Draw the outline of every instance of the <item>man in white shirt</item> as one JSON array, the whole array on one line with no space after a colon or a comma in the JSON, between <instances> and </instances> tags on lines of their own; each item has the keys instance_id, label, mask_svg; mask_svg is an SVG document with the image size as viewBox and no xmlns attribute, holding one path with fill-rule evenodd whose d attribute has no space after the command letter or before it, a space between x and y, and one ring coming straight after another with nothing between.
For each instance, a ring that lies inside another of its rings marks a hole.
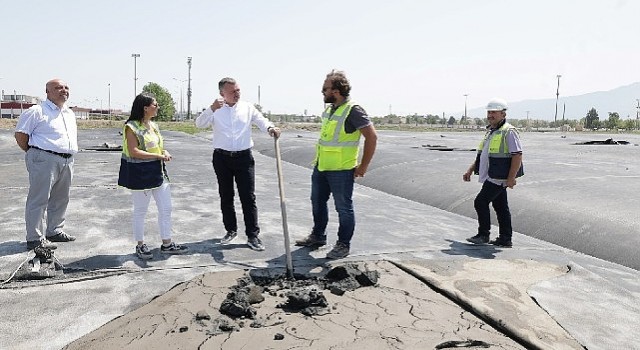
<instances>
[{"instance_id":1,"label":"man in white shirt","mask_svg":"<svg viewBox=\"0 0 640 350\"><path fill-rule=\"evenodd\" d=\"M47 99L39 105L33 106L20 115L15 131L15 138L18 145L25 153L25 162L29 177L29 190L26 202L25 216L27 248L32 249L38 246L51 249L57 248L52 242L69 242L77 239L63 231L67 206L69 201L70 187L73 175L74 155L78 151L76 118L74 112L65 104L69 97L69 86L58 78L46 83ZM47 226L45 232L43 226L45 210L47 214Z\"/></svg>"},{"instance_id":2,"label":"man in white shirt","mask_svg":"<svg viewBox=\"0 0 640 350\"><path fill-rule=\"evenodd\" d=\"M239 197L242 205L245 228L249 247L254 250L261 251L265 249L263 244L259 237L258 214L255 193L255 163L251 151L253 144L251 136L252 124L276 138L280 136L280 129L276 127L267 119L250 103L240 100L240 88L233 78L223 78L218 85L222 98L214 101L211 106L202 112L195 121L196 126L200 128L213 127L213 167L217 177L219 193L221 201L221 208L226 235L220 240L223 245L232 241L237 235L238 226L234 204L234 179L237 186Z\"/></svg>"}]
</instances>

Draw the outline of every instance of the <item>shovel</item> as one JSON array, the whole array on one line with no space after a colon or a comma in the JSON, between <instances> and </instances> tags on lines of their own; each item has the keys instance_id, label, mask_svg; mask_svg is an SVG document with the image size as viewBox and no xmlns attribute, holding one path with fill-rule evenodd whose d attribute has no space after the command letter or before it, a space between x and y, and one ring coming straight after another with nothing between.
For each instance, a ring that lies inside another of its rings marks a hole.
<instances>
[{"instance_id":1,"label":"shovel","mask_svg":"<svg viewBox=\"0 0 640 350\"><path fill-rule=\"evenodd\" d=\"M290 247L290 241L288 229L288 225L287 218L285 197L284 188L284 183L282 171L282 165L280 149L279 142L279 137L274 137L275 152L278 178L280 200L282 220L284 236L285 252L286 253L287 275L290 279L294 279L292 259Z\"/></svg>"}]
</instances>

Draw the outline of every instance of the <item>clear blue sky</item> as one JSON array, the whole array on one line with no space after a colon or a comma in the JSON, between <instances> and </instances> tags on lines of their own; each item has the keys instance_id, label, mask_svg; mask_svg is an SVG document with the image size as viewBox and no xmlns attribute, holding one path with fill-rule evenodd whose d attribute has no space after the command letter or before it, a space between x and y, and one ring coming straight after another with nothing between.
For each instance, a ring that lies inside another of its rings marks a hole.
<instances>
[{"instance_id":1,"label":"clear blue sky","mask_svg":"<svg viewBox=\"0 0 640 350\"><path fill-rule=\"evenodd\" d=\"M442 1L420 0L297 1L291 0L209 1L172 0L136 1L111 0L107 1L15 1L1 0L0 5L0 23L3 41L0 51L0 88L10 93L44 96L44 82L55 77L63 78L71 87L71 104L105 108L111 83L111 107L129 110L134 94L133 52L142 55L137 59L138 91L150 80L166 87L178 102L182 83L173 79L187 79L186 56L192 56L192 112L206 107L218 96L217 81L229 75L239 81L245 101L258 102L258 84L261 88L261 102L265 110L277 113L320 113L322 108L321 86L327 72L334 68L344 70L352 83L352 95L371 115L398 114L454 113L463 110L466 93L469 108L481 106L491 97L502 97L509 101L555 97L557 74L561 74L560 97L610 89L640 81L639 61L640 1L562 0L519 1L495 0L458 0ZM186 86L184 82L184 105L186 110Z\"/></svg>"}]
</instances>

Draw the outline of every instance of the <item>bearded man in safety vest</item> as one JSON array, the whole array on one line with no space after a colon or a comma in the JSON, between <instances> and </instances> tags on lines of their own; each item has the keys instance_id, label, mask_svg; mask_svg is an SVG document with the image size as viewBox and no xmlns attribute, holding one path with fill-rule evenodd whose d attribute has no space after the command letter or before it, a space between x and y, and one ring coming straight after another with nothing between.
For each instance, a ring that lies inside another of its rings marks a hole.
<instances>
[{"instance_id":1,"label":"bearded man in safety vest","mask_svg":"<svg viewBox=\"0 0 640 350\"><path fill-rule=\"evenodd\" d=\"M322 115L322 127L317 145L312 178L311 199L314 224L311 234L305 238L296 241L296 246L319 247L326 244L326 229L328 222L328 199L332 194L339 218L338 239L332 250L327 253L327 259L337 259L349 256L350 244L355 228L355 217L352 196L355 178L364 176L375 151L377 140L376 130L364 109L350 98L351 85L343 72L334 70L327 75L322 88L325 103L330 103ZM358 163L359 141L361 136L365 138L362 159Z\"/></svg>"},{"instance_id":2,"label":"bearded man in safety vest","mask_svg":"<svg viewBox=\"0 0 640 350\"><path fill-rule=\"evenodd\" d=\"M523 175L522 158L522 147L515 127L506 122L507 103L501 99L492 99L487 106L487 118L489 123L488 130L478 148L476 159L462 176L464 181L470 181L472 173L478 174L483 187L473 202L478 218L478 234L466 240L472 243L477 244L490 244L501 247L512 247L512 230L511 217L507 197L507 188L513 188L516 184L516 178ZM499 225L499 235L495 240L489 241L491 224L489 206L490 202L495 210Z\"/></svg>"}]
</instances>

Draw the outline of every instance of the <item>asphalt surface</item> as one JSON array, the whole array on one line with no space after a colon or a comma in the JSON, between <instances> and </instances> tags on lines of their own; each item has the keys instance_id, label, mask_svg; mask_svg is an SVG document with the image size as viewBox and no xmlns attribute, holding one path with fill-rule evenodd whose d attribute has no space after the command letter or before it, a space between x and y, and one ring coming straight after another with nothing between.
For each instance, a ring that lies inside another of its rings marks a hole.
<instances>
[{"instance_id":1,"label":"asphalt surface","mask_svg":"<svg viewBox=\"0 0 640 350\"><path fill-rule=\"evenodd\" d=\"M638 215L640 186L640 135L618 134L554 133L520 132L525 154L523 158L525 173L513 191L508 192L514 230L524 234L596 257L640 270L640 255L636 252L640 243L640 215ZM478 132L386 132L380 137L374 160L361 184L394 195L472 218L476 218L473 201L479 189L476 176L472 178L472 184L462 182L462 175L475 158L475 149L482 135ZM313 132L293 131L296 137L281 143L283 160L308 168L313 157L315 137ZM574 145L580 142L609 139L630 141L630 145ZM256 146L270 156L274 153L268 140L259 139Z\"/></svg>"},{"instance_id":2,"label":"asphalt surface","mask_svg":"<svg viewBox=\"0 0 640 350\"><path fill-rule=\"evenodd\" d=\"M474 156L472 151L433 151L423 145L442 145L463 149L474 148L481 133L415 133L381 132L378 152L366 178L357 181L354 199L358 219L350 259L407 261L498 260L507 262L521 259L572 267L572 271L588 272L574 277L572 284L548 282L547 286L537 288L538 298L548 300L546 311L587 349L639 348L637 300L640 296L639 271L621 265L637 268L638 224L634 194L638 192L637 146L572 146L568 144L594 135L560 138L560 134L523 134L526 175L509 195L516 232L512 249L468 245L463 241L477 230L471 202L481 186L477 183L463 183L460 177ZM163 257L157 251L158 242L155 207L151 204L147 221L147 239L157 258L145 263L135 256L130 226L131 204L129 191L116 186L119 152L82 151L76 157L76 169L66 227L68 233L78 236L77 242L61 244L55 255L65 267L65 276L41 281L1 282L0 297L3 307L3 321L0 325L0 348L59 348L115 318L137 308L180 283L205 273L262 267L281 269L285 266L284 243L273 141L264 135L255 135L256 189L263 238L268 250L256 253L248 248L242 235L229 245L217 245L224 233L219 212L218 198L208 135L195 136L165 131L166 146L175 158L167 167L172 179L174 240L190 247L190 255ZM6 281L13 270L30 257L24 242L24 205L28 184L23 152L16 147L11 130L0 130L0 227L4 238L0 246L0 280ZM315 137L314 132L284 131L281 141L289 233L292 240L306 235L312 226L309 199L310 167ZM80 130L80 148L91 148L105 143L120 144L118 130ZM323 263L325 251L292 250L296 267ZM330 212L329 241L335 240L336 215ZM610 322L612 309L620 316ZM604 280L606 287L591 293Z\"/></svg>"}]
</instances>

